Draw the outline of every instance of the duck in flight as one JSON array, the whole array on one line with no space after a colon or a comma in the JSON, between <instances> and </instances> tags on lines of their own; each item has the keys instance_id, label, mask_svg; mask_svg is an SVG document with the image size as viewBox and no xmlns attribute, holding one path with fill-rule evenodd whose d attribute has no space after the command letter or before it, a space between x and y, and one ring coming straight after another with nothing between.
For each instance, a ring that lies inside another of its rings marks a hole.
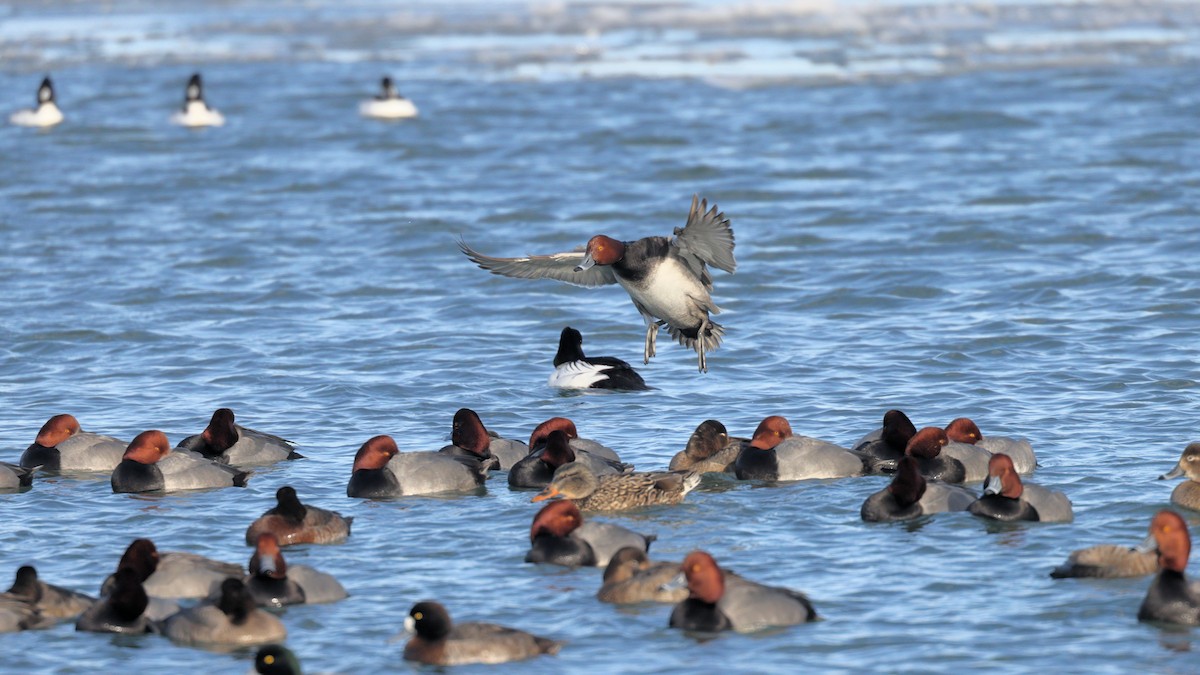
<instances>
[{"instance_id":1,"label":"duck in flight","mask_svg":"<svg viewBox=\"0 0 1200 675\"><path fill-rule=\"evenodd\" d=\"M548 278L584 287L594 287L616 283L627 291L646 324L644 363L654 356L658 329L663 326L680 344L697 352L700 372L707 372L706 353L719 347L724 333L723 327L709 318L720 311L710 297L713 284L707 265L732 273L737 269L733 253L734 236L728 220L715 204L709 209L706 201L694 196L687 221L683 228L675 228L673 237L654 236L631 241L621 241L602 234L591 237L584 250L513 258L499 258L480 254L460 239L459 245L463 252L481 268L502 276L530 279Z\"/></svg>"}]
</instances>

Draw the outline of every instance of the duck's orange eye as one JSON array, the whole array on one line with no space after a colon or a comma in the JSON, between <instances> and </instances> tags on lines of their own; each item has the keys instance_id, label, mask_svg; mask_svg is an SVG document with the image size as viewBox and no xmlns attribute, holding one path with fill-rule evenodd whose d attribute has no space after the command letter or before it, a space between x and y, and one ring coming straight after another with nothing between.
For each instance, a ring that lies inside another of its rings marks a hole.
<instances>
[{"instance_id":1,"label":"duck's orange eye","mask_svg":"<svg viewBox=\"0 0 1200 675\"><path fill-rule=\"evenodd\" d=\"M423 614L420 612L418 612L413 615L414 619L419 621L419 620L423 619Z\"/></svg>"},{"instance_id":2,"label":"duck's orange eye","mask_svg":"<svg viewBox=\"0 0 1200 675\"><path fill-rule=\"evenodd\" d=\"M264 663L267 665L273 665L275 661L275 659L273 655L266 655L264 658Z\"/></svg>"}]
</instances>

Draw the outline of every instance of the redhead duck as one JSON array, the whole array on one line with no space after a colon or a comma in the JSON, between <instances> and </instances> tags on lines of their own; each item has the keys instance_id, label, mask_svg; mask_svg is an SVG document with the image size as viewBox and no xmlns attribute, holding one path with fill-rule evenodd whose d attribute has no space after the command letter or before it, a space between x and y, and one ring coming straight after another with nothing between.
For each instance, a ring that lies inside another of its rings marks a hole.
<instances>
[{"instance_id":1,"label":"redhead duck","mask_svg":"<svg viewBox=\"0 0 1200 675\"><path fill-rule=\"evenodd\" d=\"M644 363L654 356L658 327L665 326L673 339L697 352L700 372L707 372L706 353L719 348L724 332L723 326L710 320L709 315L720 311L711 299L712 281L706 264L731 273L735 272L734 237L727 218L714 205L710 211L706 202L694 195L686 226L674 229L675 238L653 237L623 242L604 235L596 235L588 241L585 250L519 258L497 258L480 254L460 240L459 247L478 266L495 274L519 278L548 278L586 287L618 283L627 291L646 323Z\"/></svg>"},{"instance_id":2,"label":"redhead duck","mask_svg":"<svg viewBox=\"0 0 1200 675\"><path fill-rule=\"evenodd\" d=\"M611 523L600 523L590 520L585 523L578 507L568 499L549 503L536 514L530 529L531 548L525 558L525 562L555 564L569 567L588 566L606 566L616 552L625 547L632 547L643 552L647 551L655 536L640 534Z\"/></svg>"},{"instance_id":3,"label":"redhead duck","mask_svg":"<svg viewBox=\"0 0 1200 675\"><path fill-rule=\"evenodd\" d=\"M887 487L869 497L862 505L861 516L865 522L887 522L912 519L934 513L954 511L965 511L975 500L975 495L965 487L926 480L920 473L917 460L910 455L900 459L895 477Z\"/></svg>"},{"instance_id":4,"label":"redhead duck","mask_svg":"<svg viewBox=\"0 0 1200 675\"><path fill-rule=\"evenodd\" d=\"M44 471L59 472L111 472L121 461L128 443L112 437L83 431L77 419L70 414L59 414L52 417L41 427L33 443L25 450L20 459L20 465L29 468L39 468Z\"/></svg>"},{"instance_id":5,"label":"redhead duck","mask_svg":"<svg viewBox=\"0 0 1200 675\"><path fill-rule=\"evenodd\" d=\"M888 472L900 458L904 456L908 442L917 433L915 426L903 411L893 409L885 412L881 427L867 434L852 447L851 451L861 456L870 473L879 473Z\"/></svg>"},{"instance_id":6,"label":"redhead duck","mask_svg":"<svg viewBox=\"0 0 1200 675\"><path fill-rule=\"evenodd\" d=\"M549 376L548 386L569 389L584 389L591 388L617 390L644 390L648 389L642 377L625 361L612 357L586 357L582 349L582 336L579 331L568 326L562 330L557 353L554 358L555 371Z\"/></svg>"},{"instance_id":7,"label":"redhead duck","mask_svg":"<svg viewBox=\"0 0 1200 675\"><path fill-rule=\"evenodd\" d=\"M245 583L259 605L274 607L297 603L318 604L333 602L349 597L344 588L333 576L304 565L289 565L283 557L278 541L272 533L263 533L258 539L255 552L251 557L248 567L250 573Z\"/></svg>"},{"instance_id":8,"label":"redhead duck","mask_svg":"<svg viewBox=\"0 0 1200 675\"><path fill-rule=\"evenodd\" d=\"M214 126L222 126L225 120L223 116L215 109L208 106L203 97L201 74L197 73L191 76L185 90L185 101L182 109L174 113L171 118L172 122L178 125L192 128Z\"/></svg>"},{"instance_id":9,"label":"redhead duck","mask_svg":"<svg viewBox=\"0 0 1200 675\"><path fill-rule=\"evenodd\" d=\"M1195 442L1188 445L1183 452L1175 467L1167 473L1160 476L1159 480L1176 478L1180 476L1186 476L1186 480L1174 489L1170 498L1171 502L1189 509L1200 511L1200 442Z\"/></svg>"},{"instance_id":10,"label":"redhead duck","mask_svg":"<svg viewBox=\"0 0 1200 675\"><path fill-rule=\"evenodd\" d=\"M679 573L680 564L668 562L651 562L643 550L636 547L622 547L612 558L605 569L602 585L596 596L600 601L616 604L631 604L645 602L676 603L686 600L688 593L685 588L665 588Z\"/></svg>"},{"instance_id":11,"label":"redhead duck","mask_svg":"<svg viewBox=\"0 0 1200 675\"><path fill-rule=\"evenodd\" d=\"M68 619L77 617L95 603L97 599L78 592L45 583L38 578L38 573L34 567L26 565L17 570L13 584L5 594L6 597L21 600L35 606L44 617L51 619Z\"/></svg>"},{"instance_id":12,"label":"redhead duck","mask_svg":"<svg viewBox=\"0 0 1200 675\"><path fill-rule=\"evenodd\" d=\"M235 417L232 409L222 408L214 412L207 426L201 434L188 437L179 443L179 448L198 453L206 458L237 467L268 465L279 461L303 458L291 443L282 438L243 427L235 423Z\"/></svg>"},{"instance_id":13,"label":"redhead duck","mask_svg":"<svg viewBox=\"0 0 1200 675\"><path fill-rule=\"evenodd\" d=\"M1185 571L1190 553L1190 537L1184 519L1176 513L1164 509L1155 515L1151 523L1149 536L1139 547L1139 551L1156 552L1160 570L1155 577L1138 611L1138 620L1187 625L1200 625L1200 591L1189 584L1185 576Z\"/></svg>"},{"instance_id":14,"label":"redhead duck","mask_svg":"<svg viewBox=\"0 0 1200 675\"><path fill-rule=\"evenodd\" d=\"M534 453L541 449L547 443L550 433L556 430L563 431L570 439L569 443L573 451L577 453L587 453L614 462L621 462L620 458L614 450L596 441L585 438L581 438L573 421L563 417L553 417L539 424L531 434L528 445L530 453ZM632 468L631 464L619 468Z\"/></svg>"},{"instance_id":15,"label":"redhead duck","mask_svg":"<svg viewBox=\"0 0 1200 675\"><path fill-rule=\"evenodd\" d=\"M1025 475L1032 473L1037 467L1036 458L1032 447L1028 440L994 436L984 437L975 422L968 418L956 418L945 429L951 442L973 445L991 455L999 453L1007 454L1011 458L1018 473Z\"/></svg>"},{"instance_id":16,"label":"redhead duck","mask_svg":"<svg viewBox=\"0 0 1200 675\"><path fill-rule=\"evenodd\" d=\"M1001 453L991 456L987 480L984 485L984 495L969 506L968 511L978 516L1005 521L1071 522L1073 518L1071 503L1065 495L1033 484L1024 484L1015 470L1011 458Z\"/></svg>"},{"instance_id":17,"label":"redhead duck","mask_svg":"<svg viewBox=\"0 0 1200 675\"><path fill-rule=\"evenodd\" d=\"M288 578L288 567L280 549L278 540L272 533L263 533L258 538L255 552L251 556L248 566L249 575L245 579L245 587L259 606L278 607L291 604L300 604L305 602L305 594L302 588L294 581Z\"/></svg>"},{"instance_id":18,"label":"redhead duck","mask_svg":"<svg viewBox=\"0 0 1200 675\"><path fill-rule=\"evenodd\" d=\"M676 605L671 615L669 625L674 628L699 632L716 632L730 630L741 632L751 632L770 627L794 625L815 621L817 616L813 606L803 594L789 589L766 586L728 575L719 568L711 555L702 551L693 551L683 561L675 583L682 586L685 579L689 597Z\"/></svg>"},{"instance_id":19,"label":"redhead duck","mask_svg":"<svg viewBox=\"0 0 1200 675\"><path fill-rule=\"evenodd\" d=\"M261 675L301 675L302 670L297 658L292 652L282 645L269 645L259 649L256 654L255 661L255 672Z\"/></svg>"},{"instance_id":20,"label":"redhead duck","mask_svg":"<svg viewBox=\"0 0 1200 675\"><path fill-rule=\"evenodd\" d=\"M181 552L159 552L150 539L136 539L128 546L117 567L131 569L138 573L140 581L151 598L203 598L209 596L218 588L221 581L231 576L240 578L245 574L240 565L220 562L191 553ZM110 576L103 584L100 594L108 595L115 577ZM152 612L152 618L157 618L157 612Z\"/></svg>"},{"instance_id":21,"label":"redhead duck","mask_svg":"<svg viewBox=\"0 0 1200 675\"><path fill-rule=\"evenodd\" d=\"M1137 577L1153 574L1159 570L1157 556L1151 551L1140 551L1135 548L1116 545L1098 545L1072 552L1066 561L1049 573L1051 578L1075 578L1079 577L1098 578L1114 578Z\"/></svg>"},{"instance_id":22,"label":"redhead duck","mask_svg":"<svg viewBox=\"0 0 1200 675\"><path fill-rule=\"evenodd\" d=\"M162 431L153 430L143 432L134 438L127 448L120 463L112 472L111 481L113 493L131 493L219 488L232 486L245 487L249 474L226 465L220 464L185 450L172 451L166 435Z\"/></svg>"},{"instance_id":23,"label":"redhead duck","mask_svg":"<svg viewBox=\"0 0 1200 675\"><path fill-rule=\"evenodd\" d=\"M412 101L400 95L391 77L382 77L380 93L372 99L361 102L359 108L361 116L371 118L389 120L412 118L418 117L418 109Z\"/></svg>"},{"instance_id":24,"label":"redhead duck","mask_svg":"<svg viewBox=\"0 0 1200 675\"><path fill-rule=\"evenodd\" d=\"M0 462L0 491L18 491L32 486L33 469L20 466L4 462Z\"/></svg>"},{"instance_id":25,"label":"redhead duck","mask_svg":"<svg viewBox=\"0 0 1200 675\"><path fill-rule=\"evenodd\" d=\"M555 430L550 432L544 443L539 443L538 448L512 467L508 475L509 486L515 488L543 488L549 484L558 468L569 463L578 462L586 466L595 475L604 476L628 473L633 467L581 450L577 453L571 446L571 440L565 431Z\"/></svg>"},{"instance_id":26,"label":"redhead duck","mask_svg":"<svg viewBox=\"0 0 1200 675\"><path fill-rule=\"evenodd\" d=\"M515 629L489 623L471 622L454 625L444 607L435 601L423 601L414 605L405 620L405 630L414 635L405 646L404 659L432 665L495 664L532 658L545 654L557 654L563 643Z\"/></svg>"},{"instance_id":27,"label":"redhead duck","mask_svg":"<svg viewBox=\"0 0 1200 675\"><path fill-rule=\"evenodd\" d=\"M238 647L259 645L284 641L287 634L285 627L277 617L256 607L254 599L242 581L236 578L228 578L221 583L220 597L215 601L206 601L198 605L184 610L166 619L162 626L162 632L171 640L180 644L220 647Z\"/></svg>"},{"instance_id":28,"label":"redhead duck","mask_svg":"<svg viewBox=\"0 0 1200 675\"><path fill-rule=\"evenodd\" d=\"M577 461L565 464L556 470L551 481L544 490L531 499L535 502L558 497L572 499L580 509L587 511L618 511L658 505L671 505L681 503L689 492L699 484L702 475L695 471L673 472L643 472L598 476L582 463Z\"/></svg>"},{"instance_id":29,"label":"redhead duck","mask_svg":"<svg viewBox=\"0 0 1200 675\"><path fill-rule=\"evenodd\" d=\"M468 458L483 463L489 471L503 469L502 462L491 452L492 438L478 416L473 410L462 408L456 412L452 423L451 444L440 449L439 452L453 456Z\"/></svg>"},{"instance_id":30,"label":"redhead duck","mask_svg":"<svg viewBox=\"0 0 1200 675\"><path fill-rule=\"evenodd\" d=\"M276 492L277 505L263 514L248 527L245 537L247 545L255 546L260 535L268 532L275 535L281 547L307 543L326 544L339 543L349 538L353 517L345 517L338 513L301 503L294 488L290 486L282 486Z\"/></svg>"},{"instance_id":31,"label":"redhead duck","mask_svg":"<svg viewBox=\"0 0 1200 675\"><path fill-rule=\"evenodd\" d=\"M807 479L837 478L863 475L863 460L845 448L814 438L794 435L788 421L780 416L769 416L758 425L750 442L739 453L733 467L738 480L789 481Z\"/></svg>"},{"instance_id":32,"label":"redhead duck","mask_svg":"<svg viewBox=\"0 0 1200 675\"><path fill-rule=\"evenodd\" d=\"M673 471L680 470L691 470L703 473L733 473L735 461L743 448L749 443L749 439L729 437L726 428L721 422L714 420L704 420L692 433L684 450L676 454L669 463L668 469Z\"/></svg>"},{"instance_id":33,"label":"redhead duck","mask_svg":"<svg viewBox=\"0 0 1200 675\"><path fill-rule=\"evenodd\" d=\"M56 103L53 87L50 78L46 75L37 91L37 108L17 111L10 116L10 122L18 126L35 127L43 128L53 126L63 121L64 117Z\"/></svg>"},{"instance_id":34,"label":"redhead duck","mask_svg":"<svg viewBox=\"0 0 1200 675\"><path fill-rule=\"evenodd\" d=\"M139 579L139 573L131 568L121 567L112 578L110 590L98 601L80 615L75 624L77 631L137 634L153 632L153 624L146 615L149 599Z\"/></svg>"},{"instance_id":35,"label":"redhead duck","mask_svg":"<svg viewBox=\"0 0 1200 675\"><path fill-rule=\"evenodd\" d=\"M960 483L966 480L966 469L960 460L945 456L942 451L949 443L945 430L935 427L926 427L917 432L910 440L905 450L906 455L914 458L918 469L925 478L931 480L938 480L950 483Z\"/></svg>"},{"instance_id":36,"label":"redhead duck","mask_svg":"<svg viewBox=\"0 0 1200 675\"><path fill-rule=\"evenodd\" d=\"M478 460L435 452L410 452L400 453L395 442L390 436L380 435L370 439L361 446L356 455L347 489L347 496L366 498L387 498L411 495L422 495L449 492L476 492L484 483L488 468Z\"/></svg>"}]
</instances>

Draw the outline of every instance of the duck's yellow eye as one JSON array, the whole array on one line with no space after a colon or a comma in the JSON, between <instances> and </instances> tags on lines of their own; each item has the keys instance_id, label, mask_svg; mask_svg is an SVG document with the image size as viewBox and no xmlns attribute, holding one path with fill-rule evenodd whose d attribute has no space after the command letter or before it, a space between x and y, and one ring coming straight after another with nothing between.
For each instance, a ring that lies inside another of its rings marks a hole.
<instances>
[{"instance_id":1,"label":"duck's yellow eye","mask_svg":"<svg viewBox=\"0 0 1200 675\"><path fill-rule=\"evenodd\" d=\"M414 620L420 620L423 618L423 614L420 612L418 612L413 615Z\"/></svg>"},{"instance_id":2,"label":"duck's yellow eye","mask_svg":"<svg viewBox=\"0 0 1200 675\"><path fill-rule=\"evenodd\" d=\"M264 663L267 665L273 665L275 661L275 659L273 655L266 655L264 658Z\"/></svg>"}]
</instances>

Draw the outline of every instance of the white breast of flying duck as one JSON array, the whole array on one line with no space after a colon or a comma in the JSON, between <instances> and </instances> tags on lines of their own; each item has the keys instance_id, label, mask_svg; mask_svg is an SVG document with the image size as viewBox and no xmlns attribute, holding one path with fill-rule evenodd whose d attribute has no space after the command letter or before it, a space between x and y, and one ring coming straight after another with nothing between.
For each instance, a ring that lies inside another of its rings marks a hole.
<instances>
[{"instance_id":1,"label":"white breast of flying duck","mask_svg":"<svg viewBox=\"0 0 1200 675\"><path fill-rule=\"evenodd\" d=\"M702 317L705 309L717 310L713 306L708 292L689 268L673 257L667 257L652 267L641 283L629 283L618 277L619 282L627 291L631 297L656 317L666 320L674 325L691 326Z\"/></svg>"},{"instance_id":2,"label":"white breast of flying duck","mask_svg":"<svg viewBox=\"0 0 1200 675\"><path fill-rule=\"evenodd\" d=\"M553 387L566 388L589 388L597 383L608 379L607 371L612 367L605 365L597 365L581 361L571 361L559 365L549 377L548 384Z\"/></svg>"}]
</instances>

